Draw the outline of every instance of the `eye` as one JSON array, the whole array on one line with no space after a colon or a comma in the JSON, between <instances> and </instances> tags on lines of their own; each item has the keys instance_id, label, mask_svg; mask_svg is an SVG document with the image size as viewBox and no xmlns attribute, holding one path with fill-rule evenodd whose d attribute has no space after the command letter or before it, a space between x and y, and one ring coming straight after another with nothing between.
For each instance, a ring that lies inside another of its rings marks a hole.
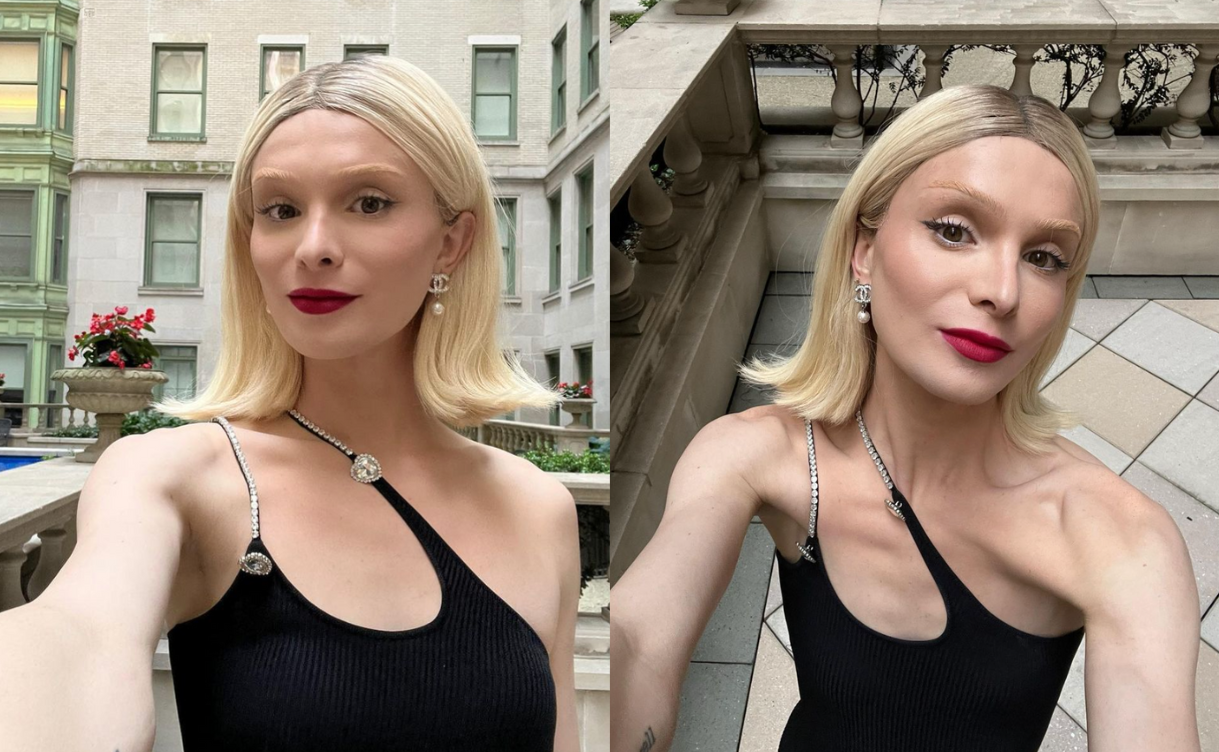
<instances>
[{"instance_id":1,"label":"eye","mask_svg":"<svg viewBox=\"0 0 1219 752\"><path fill-rule=\"evenodd\" d=\"M274 221L281 221L292 218L274 214L275 209L282 207L295 211L295 208L285 203L271 203L261 207L257 207L256 212L268 217Z\"/></svg>"},{"instance_id":2,"label":"eye","mask_svg":"<svg viewBox=\"0 0 1219 752\"><path fill-rule=\"evenodd\" d=\"M926 220L922 223L937 234L942 240L946 241L952 246L957 246L962 243L963 237L959 239L953 238L941 233L941 231L946 231L951 235L961 236L965 234L973 235L972 230L968 226L950 219L946 220Z\"/></svg>"},{"instance_id":3,"label":"eye","mask_svg":"<svg viewBox=\"0 0 1219 752\"><path fill-rule=\"evenodd\" d=\"M358 207L358 213L364 216L372 216L389 208L398 202L372 194L366 194L358 197L352 206ZM258 213L268 217L273 221L280 222L295 218L299 214L286 215L282 212L278 212L274 210L281 208L296 212L296 208L284 202L276 202L255 208Z\"/></svg>"},{"instance_id":4,"label":"eye","mask_svg":"<svg viewBox=\"0 0 1219 752\"><path fill-rule=\"evenodd\" d=\"M1029 252L1029 256L1040 255L1047 257L1051 263L1049 266L1042 266L1038 265L1037 268L1047 271L1062 271L1068 269L1071 265L1061 255L1048 249L1036 249Z\"/></svg>"},{"instance_id":5,"label":"eye","mask_svg":"<svg viewBox=\"0 0 1219 752\"><path fill-rule=\"evenodd\" d=\"M381 209L387 209L396 202L371 194L360 196L356 203L361 208L361 213L368 214L374 214ZM371 207L371 211L364 211Z\"/></svg>"}]
</instances>

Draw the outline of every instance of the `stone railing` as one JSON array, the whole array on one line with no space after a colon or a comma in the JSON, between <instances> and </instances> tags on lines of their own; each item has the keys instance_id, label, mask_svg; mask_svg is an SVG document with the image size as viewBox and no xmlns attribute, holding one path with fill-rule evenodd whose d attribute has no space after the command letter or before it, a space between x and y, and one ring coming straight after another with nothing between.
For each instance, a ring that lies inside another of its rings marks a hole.
<instances>
[{"instance_id":1,"label":"stone railing","mask_svg":"<svg viewBox=\"0 0 1219 752\"><path fill-rule=\"evenodd\" d=\"M1204 228L1219 198L1219 138L1206 118L1212 101L1208 82L1219 58L1219 19L1210 3L1147 4L1136 0L1054 0L1044 3L973 3L963 7L903 1L833 6L790 0L663 0L611 43L610 98L633 106L615 109L611 134L610 202L616 217L634 227L611 250L612 447L614 512L611 523L612 579L630 563L659 523L670 474L683 449L699 429L727 409L739 364L770 270L806 271L827 216L874 131L861 125L864 101L851 69L861 48L874 45L917 46L924 78L920 99L944 87L944 58L951 45L1004 45L1013 52L996 65L1008 65L1008 89L1018 94L1041 93L1061 69L1039 71L1033 56L1047 44L1099 45L1104 51L1103 72L1066 112L1077 121L1096 164L1105 219L1088 270L1096 274L1219 274L1219 259ZM823 78L824 100L768 110L757 101L749 44L820 45L836 76ZM1175 98L1151 112L1138 128L1119 134L1112 123L1121 110L1121 79L1126 52L1144 44L1182 44L1197 54L1176 76ZM773 117L804 135L768 135L762 122ZM671 184L662 189L651 167L658 154L671 171ZM972 82L968 67L956 60L948 84Z\"/></svg>"},{"instance_id":2,"label":"stone railing","mask_svg":"<svg viewBox=\"0 0 1219 752\"><path fill-rule=\"evenodd\" d=\"M0 403L1 416L20 412L19 420L15 420L10 430L15 434L38 434L57 429L96 426L96 419L93 413L73 407L64 403L32 402Z\"/></svg>"},{"instance_id":3,"label":"stone railing","mask_svg":"<svg viewBox=\"0 0 1219 752\"><path fill-rule=\"evenodd\" d=\"M460 429L459 432L473 440L513 453L529 450L552 450L557 451L570 450L578 454L589 448L589 440L595 438L608 438L608 430L569 426L563 427L545 424L536 424L505 420L490 420L480 426Z\"/></svg>"}]
</instances>

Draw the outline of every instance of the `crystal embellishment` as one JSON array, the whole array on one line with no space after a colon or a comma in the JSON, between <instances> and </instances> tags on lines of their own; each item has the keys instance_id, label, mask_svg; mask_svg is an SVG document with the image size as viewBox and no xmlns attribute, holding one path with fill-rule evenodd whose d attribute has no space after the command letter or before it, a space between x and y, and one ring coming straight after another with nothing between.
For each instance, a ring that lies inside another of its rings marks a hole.
<instances>
[{"instance_id":1,"label":"crystal embellishment","mask_svg":"<svg viewBox=\"0 0 1219 752\"><path fill-rule=\"evenodd\" d=\"M901 510L902 504L900 500L884 499L885 503L893 514L900 519L904 520L905 518Z\"/></svg>"},{"instance_id":2,"label":"crystal embellishment","mask_svg":"<svg viewBox=\"0 0 1219 752\"><path fill-rule=\"evenodd\" d=\"M269 558L262 553L254 552L250 552L243 556L241 560L241 567L242 571L255 575L268 575L272 570L272 564Z\"/></svg>"},{"instance_id":3,"label":"crystal embellishment","mask_svg":"<svg viewBox=\"0 0 1219 752\"><path fill-rule=\"evenodd\" d=\"M354 461L351 468L351 476L356 480L363 483L372 483L381 478L381 469L377 460L372 455L364 453L357 456Z\"/></svg>"}]
</instances>

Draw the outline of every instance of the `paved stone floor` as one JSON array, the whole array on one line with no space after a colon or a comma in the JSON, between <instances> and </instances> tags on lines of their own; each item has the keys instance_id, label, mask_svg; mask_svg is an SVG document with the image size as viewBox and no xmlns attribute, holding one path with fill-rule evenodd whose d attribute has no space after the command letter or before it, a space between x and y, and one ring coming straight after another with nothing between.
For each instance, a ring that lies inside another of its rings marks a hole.
<instances>
[{"instance_id":1,"label":"paved stone floor","mask_svg":"<svg viewBox=\"0 0 1219 752\"><path fill-rule=\"evenodd\" d=\"M1197 682L1197 703L1203 752L1219 751L1219 494L1219 277L1097 277L1088 278L1065 344L1042 386L1046 398L1081 415L1082 425L1064 433L1150 497L1166 507L1177 522L1191 552L1203 615ZM756 519L748 532L732 582L697 647L685 682L675 750L711 752L773 752L798 694L774 563L774 548L764 527ZM812 275L780 272L771 276L746 352L791 352L804 333ZM1083 677L1084 641L1059 700L1041 752L1087 752ZM756 389L739 383L727 412L735 412L767 401Z\"/></svg>"}]
</instances>

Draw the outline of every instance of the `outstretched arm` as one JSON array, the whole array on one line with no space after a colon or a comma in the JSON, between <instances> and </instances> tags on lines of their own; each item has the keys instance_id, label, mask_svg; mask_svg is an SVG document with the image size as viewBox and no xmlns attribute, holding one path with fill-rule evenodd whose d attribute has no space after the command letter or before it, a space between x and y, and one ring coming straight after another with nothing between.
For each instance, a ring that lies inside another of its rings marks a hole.
<instances>
[{"instance_id":1,"label":"outstretched arm","mask_svg":"<svg viewBox=\"0 0 1219 752\"><path fill-rule=\"evenodd\" d=\"M676 465L670 481L664 514L655 534L611 592L612 612L611 741L614 752L661 752L669 748L676 728L680 692L690 659L701 634L730 581L750 522L761 502L749 480L764 449L756 422L731 414L708 424L695 436Z\"/></svg>"}]
</instances>

